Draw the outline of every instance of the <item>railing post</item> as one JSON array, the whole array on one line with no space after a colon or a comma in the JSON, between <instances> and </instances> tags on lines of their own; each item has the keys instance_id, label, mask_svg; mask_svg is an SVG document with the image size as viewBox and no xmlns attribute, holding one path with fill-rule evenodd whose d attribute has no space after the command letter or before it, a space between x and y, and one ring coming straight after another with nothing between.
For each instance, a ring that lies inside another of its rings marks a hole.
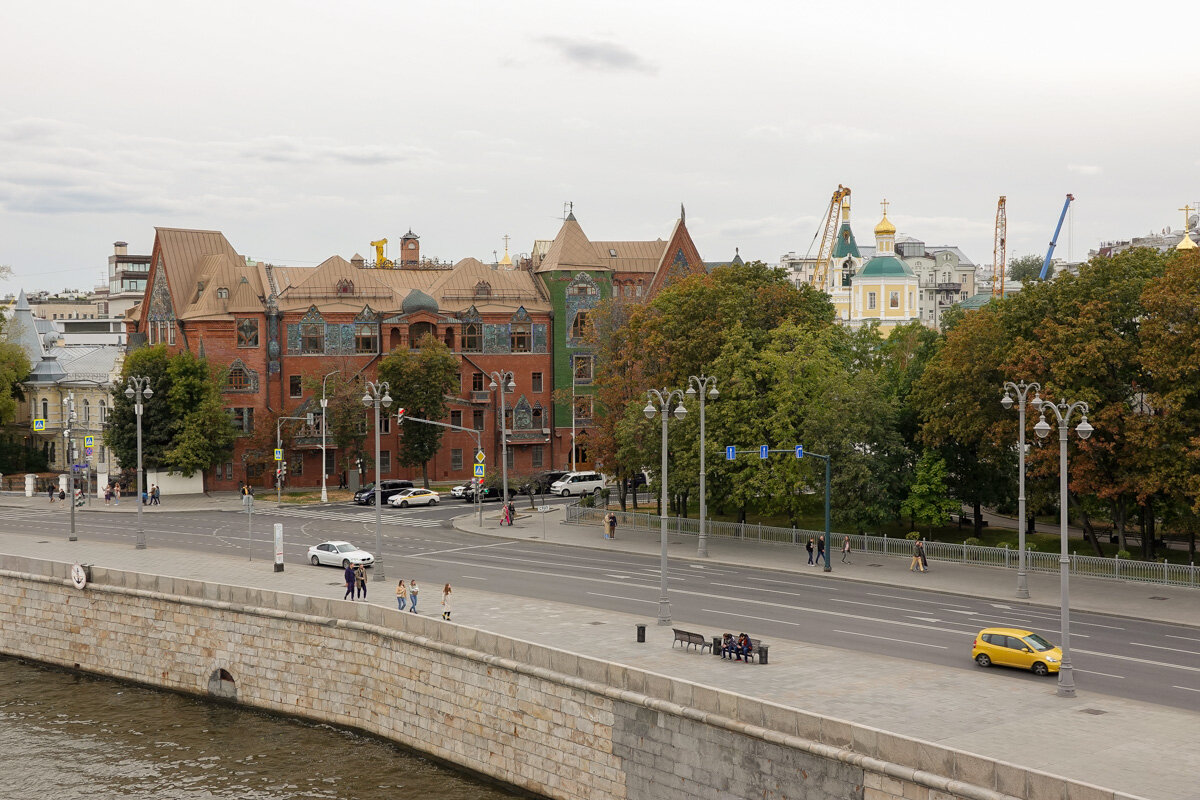
<instances>
[{"instance_id":1,"label":"railing post","mask_svg":"<svg viewBox=\"0 0 1200 800\"><path fill-rule=\"evenodd\" d=\"M1119 579L1119 566L1120 558L1119 553L1114 556L1114 577Z\"/></svg>"},{"instance_id":2,"label":"railing post","mask_svg":"<svg viewBox=\"0 0 1200 800\"><path fill-rule=\"evenodd\" d=\"M883 536L883 553L885 556L888 555L888 537L886 533Z\"/></svg>"},{"instance_id":3,"label":"railing post","mask_svg":"<svg viewBox=\"0 0 1200 800\"><path fill-rule=\"evenodd\" d=\"M965 540L962 544L962 562L965 564L967 560L967 546Z\"/></svg>"},{"instance_id":4,"label":"railing post","mask_svg":"<svg viewBox=\"0 0 1200 800\"><path fill-rule=\"evenodd\" d=\"M1010 550L1009 546L1006 542L1004 545L1005 551L1005 566L1007 570L1011 566L1010 559Z\"/></svg>"},{"instance_id":5,"label":"railing post","mask_svg":"<svg viewBox=\"0 0 1200 800\"><path fill-rule=\"evenodd\" d=\"M795 527L793 525L792 530L792 544L795 545L797 544L797 532Z\"/></svg>"},{"instance_id":6,"label":"railing post","mask_svg":"<svg viewBox=\"0 0 1200 800\"><path fill-rule=\"evenodd\" d=\"M762 540L762 525L760 521L757 527L757 539L760 544Z\"/></svg>"}]
</instances>

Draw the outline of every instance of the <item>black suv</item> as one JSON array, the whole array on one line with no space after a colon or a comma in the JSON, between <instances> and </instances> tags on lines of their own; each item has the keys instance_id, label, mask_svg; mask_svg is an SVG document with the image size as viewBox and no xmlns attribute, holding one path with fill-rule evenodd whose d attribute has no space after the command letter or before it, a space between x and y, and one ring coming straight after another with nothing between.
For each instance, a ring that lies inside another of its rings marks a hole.
<instances>
[{"instance_id":1,"label":"black suv","mask_svg":"<svg viewBox=\"0 0 1200 800\"><path fill-rule=\"evenodd\" d=\"M562 470L548 470L540 473L534 477L528 486L531 493L536 494L544 494L548 493L551 485L569 472ZM522 487L523 494L525 487Z\"/></svg>"},{"instance_id":2,"label":"black suv","mask_svg":"<svg viewBox=\"0 0 1200 800\"><path fill-rule=\"evenodd\" d=\"M502 483L498 481L494 483L485 483L482 488L480 497L481 501L503 500ZM474 487L468 487L464 490L463 499L466 502L474 502ZM514 493L510 488L509 496L512 497Z\"/></svg>"},{"instance_id":3,"label":"black suv","mask_svg":"<svg viewBox=\"0 0 1200 800\"><path fill-rule=\"evenodd\" d=\"M413 488L414 484L409 480L382 480L380 484L380 499L382 503L386 504L390 498L404 489ZM361 505L374 505L375 499L374 482L365 486L354 495L354 502Z\"/></svg>"}]
</instances>

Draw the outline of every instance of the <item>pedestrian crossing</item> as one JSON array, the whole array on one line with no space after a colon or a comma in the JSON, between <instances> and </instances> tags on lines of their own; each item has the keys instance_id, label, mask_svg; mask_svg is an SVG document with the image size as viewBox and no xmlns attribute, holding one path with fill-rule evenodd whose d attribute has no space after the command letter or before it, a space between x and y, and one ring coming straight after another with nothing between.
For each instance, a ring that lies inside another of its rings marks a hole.
<instances>
[{"instance_id":1,"label":"pedestrian crossing","mask_svg":"<svg viewBox=\"0 0 1200 800\"><path fill-rule=\"evenodd\" d=\"M279 508L271 509L255 510L254 514L264 514L270 516L279 516L312 520L320 520L369 524L374 524L375 515L323 509L295 509ZM384 525L420 527L442 527L442 520L430 519L417 515L385 509L381 515L381 521Z\"/></svg>"}]
</instances>

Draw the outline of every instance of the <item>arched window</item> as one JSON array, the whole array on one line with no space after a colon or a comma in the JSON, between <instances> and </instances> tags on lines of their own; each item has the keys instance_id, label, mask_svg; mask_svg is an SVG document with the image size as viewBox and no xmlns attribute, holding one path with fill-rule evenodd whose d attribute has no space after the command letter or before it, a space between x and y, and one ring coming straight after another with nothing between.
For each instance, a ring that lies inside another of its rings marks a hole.
<instances>
[{"instance_id":1,"label":"arched window","mask_svg":"<svg viewBox=\"0 0 1200 800\"><path fill-rule=\"evenodd\" d=\"M45 398L42 401L42 409L41 418L45 420L48 419L48 402Z\"/></svg>"},{"instance_id":2,"label":"arched window","mask_svg":"<svg viewBox=\"0 0 1200 800\"><path fill-rule=\"evenodd\" d=\"M90 422L90 400L84 399L82 403L82 418L85 428Z\"/></svg>"},{"instance_id":3,"label":"arched window","mask_svg":"<svg viewBox=\"0 0 1200 800\"><path fill-rule=\"evenodd\" d=\"M108 414L108 410L105 399L101 399L99 402L99 420L102 425L107 423Z\"/></svg>"},{"instance_id":4,"label":"arched window","mask_svg":"<svg viewBox=\"0 0 1200 800\"><path fill-rule=\"evenodd\" d=\"M360 324L356 326L355 345L355 352L359 354L374 354L377 350L377 342L376 327L371 324Z\"/></svg>"},{"instance_id":5,"label":"arched window","mask_svg":"<svg viewBox=\"0 0 1200 800\"><path fill-rule=\"evenodd\" d=\"M229 290L226 288L218 288L216 293L218 299L228 299L229 295Z\"/></svg>"},{"instance_id":6,"label":"arched window","mask_svg":"<svg viewBox=\"0 0 1200 800\"><path fill-rule=\"evenodd\" d=\"M419 349L421 341L427 336L436 336L436 331L433 325L427 322L420 322L409 325L409 346L413 349Z\"/></svg>"},{"instance_id":7,"label":"arched window","mask_svg":"<svg viewBox=\"0 0 1200 800\"><path fill-rule=\"evenodd\" d=\"M392 327L389 332L389 339L388 344L389 350L394 350L400 346L401 340L401 336L399 327Z\"/></svg>"},{"instance_id":8,"label":"arched window","mask_svg":"<svg viewBox=\"0 0 1200 800\"><path fill-rule=\"evenodd\" d=\"M465 352L480 352L482 349L482 325L478 322L470 322L463 326L462 350Z\"/></svg>"}]
</instances>

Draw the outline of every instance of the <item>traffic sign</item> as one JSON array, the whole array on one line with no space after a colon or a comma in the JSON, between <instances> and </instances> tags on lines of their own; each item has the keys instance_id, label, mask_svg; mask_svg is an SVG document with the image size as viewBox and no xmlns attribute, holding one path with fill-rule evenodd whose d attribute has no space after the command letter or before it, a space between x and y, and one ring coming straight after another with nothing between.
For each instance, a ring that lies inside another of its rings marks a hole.
<instances>
[{"instance_id":1,"label":"traffic sign","mask_svg":"<svg viewBox=\"0 0 1200 800\"><path fill-rule=\"evenodd\" d=\"M736 446L725 446L725 456L727 460L735 460L736 454Z\"/></svg>"},{"instance_id":2,"label":"traffic sign","mask_svg":"<svg viewBox=\"0 0 1200 800\"><path fill-rule=\"evenodd\" d=\"M89 446L85 448L85 455L89 457L93 455L93 447Z\"/></svg>"},{"instance_id":3,"label":"traffic sign","mask_svg":"<svg viewBox=\"0 0 1200 800\"><path fill-rule=\"evenodd\" d=\"M274 451L274 461L283 461L283 450L277 447Z\"/></svg>"},{"instance_id":4,"label":"traffic sign","mask_svg":"<svg viewBox=\"0 0 1200 800\"><path fill-rule=\"evenodd\" d=\"M483 479L485 476L485 464L475 464L474 467L474 477Z\"/></svg>"},{"instance_id":5,"label":"traffic sign","mask_svg":"<svg viewBox=\"0 0 1200 800\"><path fill-rule=\"evenodd\" d=\"M483 463L485 460L485 454L483 450L478 450L475 454L475 459L477 463Z\"/></svg>"},{"instance_id":6,"label":"traffic sign","mask_svg":"<svg viewBox=\"0 0 1200 800\"><path fill-rule=\"evenodd\" d=\"M84 443L86 448L90 448L94 446L94 435L88 435L84 437Z\"/></svg>"},{"instance_id":7,"label":"traffic sign","mask_svg":"<svg viewBox=\"0 0 1200 800\"><path fill-rule=\"evenodd\" d=\"M33 419L33 431L44 431L46 428L46 419Z\"/></svg>"},{"instance_id":8,"label":"traffic sign","mask_svg":"<svg viewBox=\"0 0 1200 800\"><path fill-rule=\"evenodd\" d=\"M761 445L759 449L759 455L760 459L767 459L769 452L769 445Z\"/></svg>"},{"instance_id":9,"label":"traffic sign","mask_svg":"<svg viewBox=\"0 0 1200 800\"><path fill-rule=\"evenodd\" d=\"M803 445L795 445L795 457L798 459L803 459L804 455Z\"/></svg>"}]
</instances>

